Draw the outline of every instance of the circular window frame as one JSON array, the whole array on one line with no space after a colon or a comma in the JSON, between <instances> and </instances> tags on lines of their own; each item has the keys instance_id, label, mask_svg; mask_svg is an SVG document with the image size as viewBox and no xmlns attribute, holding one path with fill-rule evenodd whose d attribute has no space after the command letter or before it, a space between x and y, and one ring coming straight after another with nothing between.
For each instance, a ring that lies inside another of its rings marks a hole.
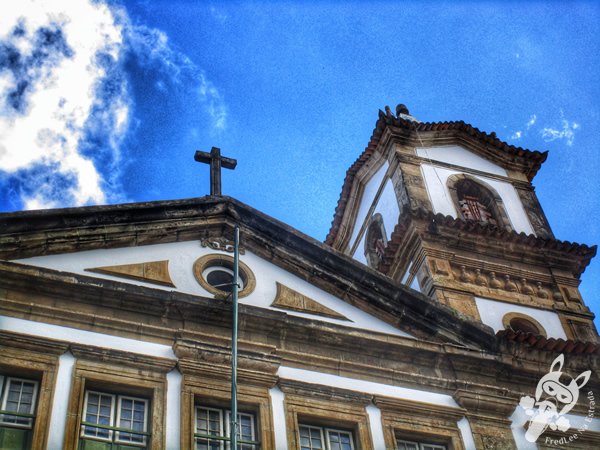
<instances>
[{"instance_id":1,"label":"circular window frame","mask_svg":"<svg viewBox=\"0 0 600 450\"><path fill-rule=\"evenodd\" d=\"M208 268L215 267L222 267L233 270L234 258L228 255L216 254L209 254L199 258L194 262L193 269L194 276L199 284L207 291L219 298L225 298L229 296L230 292L223 291L214 287L208 283L203 274ZM239 275L242 279L244 283L244 288L238 291L238 298L242 298L248 296L254 291L256 284L256 279L253 273L247 265L239 260Z\"/></svg>"},{"instance_id":2,"label":"circular window frame","mask_svg":"<svg viewBox=\"0 0 600 450\"><path fill-rule=\"evenodd\" d=\"M511 321L515 319L522 319L527 321L534 325L538 330L538 334L547 339L547 335L546 331L540 322L539 322L531 316L519 313L508 313L503 316L502 322L505 329L513 329L511 325Z\"/></svg>"}]
</instances>

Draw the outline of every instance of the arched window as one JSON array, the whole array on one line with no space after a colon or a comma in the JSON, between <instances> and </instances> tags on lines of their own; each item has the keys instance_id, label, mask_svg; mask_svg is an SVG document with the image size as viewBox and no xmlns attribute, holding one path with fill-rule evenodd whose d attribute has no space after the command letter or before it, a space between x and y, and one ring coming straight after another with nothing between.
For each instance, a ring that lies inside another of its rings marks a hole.
<instances>
[{"instance_id":1,"label":"arched window","mask_svg":"<svg viewBox=\"0 0 600 450\"><path fill-rule=\"evenodd\" d=\"M497 224L497 221L493 214L492 209L493 197L479 184L469 179L464 179L457 183L456 187L460 212L465 219L494 224Z\"/></svg>"},{"instance_id":2,"label":"arched window","mask_svg":"<svg viewBox=\"0 0 600 450\"><path fill-rule=\"evenodd\" d=\"M503 324L506 329L510 329L516 332L520 331L524 333L531 333L535 335L539 335L546 336L546 332L542 325L538 321L531 317L523 314L517 313L507 313L503 318Z\"/></svg>"},{"instance_id":3,"label":"arched window","mask_svg":"<svg viewBox=\"0 0 600 450\"><path fill-rule=\"evenodd\" d=\"M387 241L386 234L381 214L377 213L372 218L366 233L365 246L365 255L369 266L373 268L377 268L382 258L387 246Z\"/></svg>"},{"instance_id":4,"label":"arched window","mask_svg":"<svg viewBox=\"0 0 600 450\"><path fill-rule=\"evenodd\" d=\"M454 175L448 179L448 186L460 217L466 220L471 220L487 224L494 225L511 230L512 228L503 206L501 197L492 189L486 186L478 180L466 175Z\"/></svg>"}]
</instances>

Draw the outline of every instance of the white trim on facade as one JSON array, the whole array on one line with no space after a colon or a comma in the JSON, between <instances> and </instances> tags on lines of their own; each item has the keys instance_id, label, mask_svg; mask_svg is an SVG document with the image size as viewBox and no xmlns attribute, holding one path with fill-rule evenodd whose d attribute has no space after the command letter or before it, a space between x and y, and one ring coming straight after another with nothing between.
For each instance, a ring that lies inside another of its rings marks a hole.
<instances>
[{"instance_id":1,"label":"white trim on facade","mask_svg":"<svg viewBox=\"0 0 600 450\"><path fill-rule=\"evenodd\" d=\"M55 381L55 387L50 419L49 435L48 440L48 449L58 449L63 448L65 428L66 427L68 406L73 370L75 365L76 359L69 351L59 357L59 361L57 373Z\"/></svg>"},{"instance_id":2,"label":"white trim on facade","mask_svg":"<svg viewBox=\"0 0 600 450\"><path fill-rule=\"evenodd\" d=\"M107 348L151 356L160 357L171 359L177 359L171 346L95 332L86 331L74 328L50 324L0 315L0 330L8 331L70 342Z\"/></svg>"},{"instance_id":3,"label":"white trim on facade","mask_svg":"<svg viewBox=\"0 0 600 450\"><path fill-rule=\"evenodd\" d=\"M165 410L166 418L165 434L166 436L166 450L179 450L180 446L180 426L181 404L181 398L182 374L176 369L172 369L167 375L166 412Z\"/></svg>"},{"instance_id":4,"label":"white trim on facade","mask_svg":"<svg viewBox=\"0 0 600 450\"><path fill-rule=\"evenodd\" d=\"M383 428L381 411L376 405L370 404L365 408L369 418L369 425L371 433L373 448L378 449L382 449L386 448L385 443L384 431Z\"/></svg>"},{"instance_id":5,"label":"white trim on facade","mask_svg":"<svg viewBox=\"0 0 600 450\"><path fill-rule=\"evenodd\" d=\"M480 315L481 321L485 324L491 327L497 332L504 329L503 318L507 313L517 313L531 317L540 323L543 327L548 337L567 339L566 335L558 314L552 311L518 305L479 297L475 297L476 304Z\"/></svg>"},{"instance_id":6,"label":"white trim on facade","mask_svg":"<svg viewBox=\"0 0 600 450\"><path fill-rule=\"evenodd\" d=\"M269 390L271 401L271 405L273 417L273 421L275 444L275 450L288 450L288 446L286 429L285 408L284 403L285 395L277 386Z\"/></svg>"},{"instance_id":7,"label":"white trim on facade","mask_svg":"<svg viewBox=\"0 0 600 450\"><path fill-rule=\"evenodd\" d=\"M277 373L280 378L333 387L370 394L409 400L456 408L460 407L453 398L449 395L442 394L390 385L324 373L289 367L281 366Z\"/></svg>"}]
</instances>

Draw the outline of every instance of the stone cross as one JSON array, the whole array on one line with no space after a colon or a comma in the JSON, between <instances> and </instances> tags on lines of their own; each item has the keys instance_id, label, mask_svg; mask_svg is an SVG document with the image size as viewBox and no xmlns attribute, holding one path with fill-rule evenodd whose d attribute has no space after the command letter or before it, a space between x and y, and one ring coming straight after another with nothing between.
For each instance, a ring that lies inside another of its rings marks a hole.
<instances>
[{"instance_id":1,"label":"stone cross","mask_svg":"<svg viewBox=\"0 0 600 450\"><path fill-rule=\"evenodd\" d=\"M203 163L210 164L210 196L221 196L221 167L234 170L237 164L237 160L221 156L220 149L216 147L212 147L210 153L200 151L196 151L194 157L195 161Z\"/></svg>"}]
</instances>

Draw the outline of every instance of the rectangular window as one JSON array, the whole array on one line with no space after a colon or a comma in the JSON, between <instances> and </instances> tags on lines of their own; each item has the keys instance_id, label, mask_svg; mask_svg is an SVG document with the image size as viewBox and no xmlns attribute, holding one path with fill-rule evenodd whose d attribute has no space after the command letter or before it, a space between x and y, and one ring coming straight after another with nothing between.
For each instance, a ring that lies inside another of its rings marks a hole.
<instances>
[{"instance_id":1,"label":"rectangular window","mask_svg":"<svg viewBox=\"0 0 600 450\"><path fill-rule=\"evenodd\" d=\"M300 450L354 450L354 439L351 431L301 424L299 425L300 445Z\"/></svg>"},{"instance_id":2,"label":"rectangular window","mask_svg":"<svg viewBox=\"0 0 600 450\"><path fill-rule=\"evenodd\" d=\"M149 402L145 399L123 395L87 390L85 394L84 410L81 431L82 443L80 449L121 449L128 448L145 449L148 442L148 418ZM101 445L98 441L104 441L106 445ZM113 446L113 444L125 444L123 445Z\"/></svg>"},{"instance_id":3,"label":"rectangular window","mask_svg":"<svg viewBox=\"0 0 600 450\"><path fill-rule=\"evenodd\" d=\"M201 406L196 406L195 427L195 432L194 436L196 444L196 450L231 450L230 437L230 411L224 409ZM256 439L256 419L254 414L243 412L238 412L237 417L237 426L238 450L260 450L260 444Z\"/></svg>"},{"instance_id":4,"label":"rectangular window","mask_svg":"<svg viewBox=\"0 0 600 450\"><path fill-rule=\"evenodd\" d=\"M447 447L444 445L435 444L419 442L398 440L397 443L397 450L447 450Z\"/></svg>"},{"instance_id":5,"label":"rectangular window","mask_svg":"<svg viewBox=\"0 0 600 450\"><path fill-rule=\"evenodd\" d=\"M35 416L35 410L38 391L38 381L14 377L0 375L0 448L29 448L31 442L32 432Z\"/></svg>"}]
</instances>

